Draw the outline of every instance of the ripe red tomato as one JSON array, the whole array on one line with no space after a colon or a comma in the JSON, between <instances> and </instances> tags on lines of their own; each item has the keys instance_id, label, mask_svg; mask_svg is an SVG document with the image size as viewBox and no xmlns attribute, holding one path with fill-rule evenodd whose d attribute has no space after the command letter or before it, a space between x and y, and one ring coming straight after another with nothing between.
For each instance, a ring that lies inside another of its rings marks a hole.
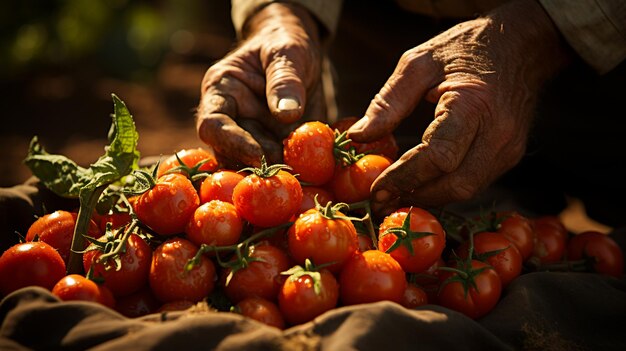
<instances>
[{"instance_id":1,"label":"ripe red tomato","mask_svg":"<svg viewBox=\"0 0 626 351\"><path fill-rule=\"evenodd\" d=\"M315 186L302 186L303 196L300 208L298 213L303 213L308 210L315 208L315 198L317 195L317 200L320 205L324 206L329 202L334 200L334 195L329 191L323 188Z\"/></svg>"},{"instance_id":2,"label":"ripe red tomato","mask_svg":"<svg viewBox=\"0 0 626 351\"><path fill-rule=\"evenodd\" d=\"M388 254L378 250L369 250L362 253L358 252L351 257L345 264L340 273L339 281L341 301L346 305L350 305L387 300L401 303L406 289L407 281L404 272L399 263Z\"/></svg>"},{"instance_id":3,"label":"ripe red tomato","mask_svg":"<svg viewBox=\"0 0 626 351\"><path fill-rule=\"evenodd\" d=\"M234 205L228 202L224 202L219 200L213 200L198 207L189 221L187 227L186 231L188 239L197 245L205 244L219 246L232 245L238 242L243 229L243 222Z\"/></svg>"},{"instance_id":4,"label":"ripe red tomato","mask_svg":"<svg viewBox=\"0 0 626 351\"><path fill-rule=\"evenodd\" d=\"M534 220L533 227L536 241L534 246L532 256L539 260L540 263L544 264L557 262L563 257L567 244L567 231L563 225L552 218L556 217L541 217Z\"/></svg>"},{"instance_id":5,"label":"ripe red tomato","mask_svg":"<svg viewBox=\"0 0 626 351\"><path fill-rule=\"evenodd\" d=\"M567 256L570 261L586 258L593 258L593 268L595 272L612 276L622 278L624 271L624 263L623 252L616 242L609 235L594 231L587 231L574 236L570 239L567 246Z\"/></svg>"},{"instance_id":6,"label":"ripe red tomato","mask_svg":"<svg viewBox=\"0 0 626 351\"><path fill-rule=\"evenodd\" d=\"M445 233L440 223L432 214L425 210L417 207L410 208L402 208L395 211L385 218L380 226L378 244L380 250L389 253L402 267L405 272L416 273L424 271L434 264L440 258L445 246L446 239ZM410 212L410 223L404 223ZM405 224L409 224L409 228L404 228ZM413 252L409 252L409 244ZM431 235L426 235L422 233L431 233ZM387 234L383 234L387 231L391 231Z\"/></svg>"},{"instance_id":7,"label":"ripe red tomato","mask_svg":"<svg viewBox=\"0 0 626 351\"><path fill-rule=\"evenodd\" d=\"M180 238L172 238L163 243L154 251L152 259L149 277L149 283L152 290L156 297L162 302L167 302L179 300L189 300L193 302L197 302L203 299L213 290L215 283L216 270L212 261L206 257L202 256L198 265L194 266L190 271L186 271L185 267L189 260L193 258L198 251L198 247L186 239Z\"/></svg>"},{"instance_id":8,"label":"ripe red tomato","mask_svg":"<svg viewBox=\"0 0 626 351\"><path fill-rule=\"evenodd\" d=\"M370 188L374 181L386 168L390 166L392 162L389 158L378 155L370 154L362 157L357 162L347 166L338 166L335 171L331 184L333 192L335 195L336 201L348 203L352 203L368 199L370 196Z\"/></svg>"},{"instance_id":9,"label":"ripe red tomato","mask_svg":"<svg viewBox=\"0 0 626 351\"><path fill-rule=\"evenodd\" d=\"M121 268L117 270L113 259L96 263L103 253L101 250L96 249L93 243L83 255L83 266L86 272L92 269L94 278L101 278L104 280L102 284L108 288L113 294L116 297L126 296L137 291L147 284L152 255L152 250L148 244L139 236L135 234L131 234L126 243L124 251L120 255ZM105 243L107 238L104 236L98 239ZM122 232L118 232L116 236L121 236Z\"/></svg>"},{"instance_id":10,"label":"ripe red tomato","mask_svg":"<svg viewBox=\"0 0 626 351\"><path fill-rule=\"evenodd\" d=\"M427 294L424 289L414 284L408 283L403 295L402 304L405 307L411 309L420 306L428 304L428 298Z\"/></svg>"},{"instance_id":11,"label":"ripe red tomato","mask_svg":"<svg viewBox=\"0 0 626 351\"><path fill-rule=\"evenodd\" d=\"M234 204L241 216L253 225L266 228L282 224L290 220L290 218L296 214L300 207L302 199L302 189L298 181L294 176L287 172L281 170L277 173L268 177L264 177L254 174L250 174L237 184L233 192L233 200Z\"/></svg>"},{"instance_id":12,"label":"ripe red tomato","mask_svg":"<svg viewBox=\"0 0 626 351\"><path fill-rule=\"evenodd\" d=\"M350 145L355 147L357 153L381 155L393 160L397 159L399 149L393 134L388 134L377 140L366 143L360 143L351 141ZM337 129L340 133L347 130L359 119L356 117L346 117L339 120L330 126L333 130Z\"/></svg>"},{"instance_id":13,"label":"ripe red tomato","mask_svg":"<svg viewBox=\"0 0 626 351\"><path fill-rule=\"evenodd\" d=\"M150 190L140 195L138 199L132 204L139 220L160 235L167 236L184 232L186 225L196 209L199 205L199 198L193 184L186 176L175 173L173 174L167 174L159 178L155 186Z\"/></svg>"},{"instance_id":14,"label":"ripe red tomato","mask_svg":"<svg viewBox=\"0 0 626 351\"><path fill-rule=\"evenodd\" d=\"M339 295L339 286L335 278L331 272L325 269L318 272L310 272L299 275L293 275L286 279L278 295L278 305L281 312L287 322L292 325L300 324L310 321L321 314L337 306ZM317 283L311 274L320 274Z\"/></svg>"},{"instance_id":15,"label":"ripe red tomato","mask_svg":"<svg viewBox=\"0 0 626 351\"><path fill-rule=\"evenodd\" d=\"M520 253L516 246L503 235L499 233L489 232L482 232L474 235L474 257L488 264L497 272L500 277L501 283L504 288L507 285L521 274L522 268L522 258ZM459 255L462 259L468 257L469 243L467 240L458 250ZM483 255L498 250L503 250L500 253L481 259Z\"/></svg>"},{"instance_id":16,"label":"ripe red tomato","mask_svg":"<svg viewBox=\"0 0 626 351\"><path fill-rule=\"evenodd\" d=\"M520 253L524 262L532 254L535 243L535 238L531 220L515 212L510 213L502 213L498 215L507 217L502 221L497 229L497 232L503 235L508 239L516 246Z\"/></svg>"},{"instance_id":17,"label":"ripe red tomato","mask_svg":"<svg viewBox=\"0 0 626 351\"><path fill-rule=\"evenodd\" d=\"M260 244L249 248L249 257L253 259L248 262L247 267L239 269L233 274L231 279L226 287L226 278L231 272L230 268L223 269L220 276L220 284L224 287L224 292L231 302L235 304L248 297L256 296L275 301L282 283L281 273L289 268L290 262L288 256L281 250L269 244Z\"/></svg>"},{"instance_id":18,"label":"ripe red tomato","mask_svg":"<svg viewBox=\"0 0 626 351\"><path fill-rule=\"evenodd\" d=\"M64 301L70 301L75 300L96 302L111 308L115 308L115 301L110 291L105 286L99 285L83 276L76 274L71 274L66 276L65 276L56 283L52 289L52 293Z\"/></svg>"},{"instance_id":19,"label":"ripe red tomato","mask_svg":"<svg viewBox=\"0 0 626 351\"><path fill-rule=\"evenodd\" d=\"M200 162L207 160L205 163L200 166L198 170L201 171L214 172L218 167L218 163L214 151L209 145L204 148L184 149L176 153L182 162L190 168L195 167ZM172 155L160 163L157 172L157 178L159 178L165 174L169 170L181 165L175 155ZM180 174L184 172L176 172Z\"/></svg>"},{"instance_id":20,"label":"ripe red tomato","mask_svg":"<svg viewBox=\"0 0 626 351\"><path fill-rule=\"evenodd\" d=\"M26 235L26 241L33 241L35 236L39 236L39 240L47 243L57 250L67 264L70 255L74 229L76 224L77 213L59 210L41 217L36 220L29 228ZM90 220L89 229L87 235L98 238L101 234L98 225L94 222Z\"/></svg>"},{"instance_id":21,"label":"ripe red tomato","mask_svg":"<svg viewBox=\"0 0 626 351\"><path fill-rule=\"evenodd\" d=\"M279 329L284 329L285 325L284 319L278 307L275 303L263 298L257 297L248 297L241 301L235 305L234 312L238 313L249 318L256 320L267 325L275 327Z\"/></svg>"},{"instance_id":22,"label":"ripe red tomato","mask_svg":"<svg viewBox=\"0 0 626 351\"><path fill-rule=\"evenodd\" d=\"M236 185L245 177L243 174L228 170L222 170L213 173L203 180L200 187L200 204L215 200L219 200L231 203L233 203L233 191Z\"/></svg>"},{"instance_id":23,"label":"ripe red tomato","mask_svg":"<svg viewBox=\"0 0 626 351\"><path fill-rule=\"evenodd\" d=\"M470 274L475 284L468 282L452 281L446 282L449 278L458 276L457 273L447 271L442 273L440 277L442 285L438 295L438 302L443 306L462 313L473 319L477 319L485 315L493 309L501 297L502 285L499 276L490 266L485 263L472 259L470 267L461 267L457 264L452 266L461 269L465 271L474 270L475 274ZM482 271L478 272L475 271L482 269Z\"/></svg>"},{"instance_id":24,"label":"ripe red tomato","mask_svg":"<svg viewBox=\"0 0 626 351\"><path fill-rule=\"evenodd\" d=\"M159 308L161 304L154 295L148 285L146 285L136 292L126 296L116 298L115 310L127 317L134 318L153 313Z\"/></svg>"},{"instance_id":25,"label":"ripe red tomato","mask_svg":"<svg viewBox=\"0 0 626 351\"><path fill-rule=\"evenodd\" d=\"M358 241L355 227L350 220L338 218L333 219L329 219L322 215L322 213L316 209L311 209L300 215L288 231L288 243L289 253L296 263L303 265L306 259L310 259L315 265L332 264L324 267L334 273L338 272L344 264L358 249ZM335 212L335 216L346 216L340 212Z\"/></svg>"},{"instance_id":26,"label":"ripe red tomato","mask_svg":"<svg viewBox=\"0 0 626 351\"><path fill-rule=\"evenodd\" d=\"M445 262L441 257L432 265L426 270L418 274L411 274L409 281L414 283L422 289L426 294L428 299L428 303L434 304L437 303L437 295L439 291L440 285L440 275L442 271L438 268L445 266Z\"/></svg>"},{"instance_id":27,"label":"ripe red tomato","mask_svg":"<svg viewBox=\"0 0 626 351\"><path fill-rule=\"evenodd\" d=\"M131 222L131 217L130 212L111 212L100 217L99 226L101 234L106 231L106 227L108 223L111 223L111 229L114 230L126 225Z\"/></svg>"},{"instance_id":28,"label":"ripe red tomato","mask_svg":"<svg viewBox=\"0 0 626 351\"><path fill-rule=\"evenodd\" d=\"M66 267L64 262L59 253L51 246L44 242L26 242L12 246L0 256L0 295L5 296L14 291L21 288L32 285L40 286L50 290L66 273Z\"/></svg>"},{"instance_id":29,"label":"ripe red tomato","mask_svg":"<svg viewBox=\"0 0 626 351\"><path fill-rule=\"evenodd\" d=\"M333 130L327 125L318 121L311 121L303 124L294 130L283 142L284 148L283 150L284 162L292 168L294 173L299 175L299 179L307 183L314 185L321 185L327 183L333 176L335 169L334 145L335 137Z\"/></svg>"}]
</instances>

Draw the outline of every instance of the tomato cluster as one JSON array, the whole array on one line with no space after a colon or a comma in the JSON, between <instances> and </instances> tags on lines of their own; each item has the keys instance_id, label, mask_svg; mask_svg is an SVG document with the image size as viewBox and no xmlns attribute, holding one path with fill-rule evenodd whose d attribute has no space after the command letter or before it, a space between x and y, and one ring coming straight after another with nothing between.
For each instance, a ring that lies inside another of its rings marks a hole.
<instances>
[{"instance_id":1,"label":"tomato cluster","mask_svg":"<svg viewBox=\"0 0 626 351\"><path fill-rule=\"evenodd\" d=\"M335 128L320 122L306 122L284 139L284 164L267 165L263 159L260 167L240 170L221 169L211 148L182 150L155 167L152 174L138 172L150 186L136 193L120 191L113 206L104 214L94 213L88 233L73 233L77 213L57 211L39 218L28 231L25 242L12 247L0 257L0 295L34 284L49 289L63 300L85 300L101 303L131 317L159 311L185 309L204 299L216 309L237 312L278 328L303 323L339 306L389 300L411 308L430 303L444 306L478 319L494 309L504 288L524 272L541 269L588 270L619 277L623 275L622 252L609 236L591 231L571 237L557 217L529 218L514 212L491 213L470 219L446 212L413 207L400 208L375 223L367 202L371 184L398 154L392 135L370 144L353 144L342 131L355 121L344 120ZM88 236L90 243L82 253L83 274L66 274L72 239L75 234Z\"/></svg>"}]
</instances>

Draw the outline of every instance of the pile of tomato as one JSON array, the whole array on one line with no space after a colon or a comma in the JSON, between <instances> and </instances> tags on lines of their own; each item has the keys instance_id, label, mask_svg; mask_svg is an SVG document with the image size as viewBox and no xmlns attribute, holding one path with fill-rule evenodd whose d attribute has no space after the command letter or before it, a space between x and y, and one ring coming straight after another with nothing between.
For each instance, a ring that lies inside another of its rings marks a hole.
<instances>
[{"instance_id":1,"label":"pile of tomato","mask_svg":"<svg viewBox=\"0 0 626 351\"><path fill-rule=\"evenodd\" d=\"M4 296L22 287L34 285L46 288L63 300L83 300L99 302L131 317L162 311L181 310L206 300L216 310L236 312L280 328L304 323L335 307L387 300L412 308L426 304L439 304L477 319L493 310L505 288L521 274L539 269L592 271L619 277L623 275L623 254L614 241L603 233L587 232L571 236L556 216L529 218L515 212L489 212L477 218L466 218L440 209L400 208L378 221L372 215L368 202L370 185L393 161L399 152L392 135L370 144L355 144L343 133L356 119L345 119L332 126L319 122L305 122L284 140L284 165L260 162L258 167L236 170L222 169L210 147L182 150L153 167L133 175L151 185L140 193L120 192L106 213L93 213L88 233L80 233L89 239L83 252L70 251L78 213L58 210L38 218L25 234L25 241L5 251L0 258L0 296ZM67 272L70 255L82 255L82 269Z\"/></svg>"}]
</instances>

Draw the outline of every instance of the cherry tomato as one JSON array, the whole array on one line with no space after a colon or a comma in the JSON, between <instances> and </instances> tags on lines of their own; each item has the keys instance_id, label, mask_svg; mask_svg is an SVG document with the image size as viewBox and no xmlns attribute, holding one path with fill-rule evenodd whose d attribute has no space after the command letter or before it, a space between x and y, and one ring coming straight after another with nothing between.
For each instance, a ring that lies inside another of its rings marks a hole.
<instances>
[{"instance_id":1,"label":"cherry tomato","mask_svg":"<svg viewBox=\"0 0 626 351\"><path fill-rule=\"evenodd\" d=\"M339 295L339 286L335 278L331 272L323 268L319 273L319 279L318 283L310 274L297 275L293 275L286 279L278 295L278 305L281 312L287 322L292 325L308 322L323 313L337 306ZM315 286L317 282L317 291Z\"/></svg>"},{"instance_id":2,"label":"cherry tomato","mask_svg":"<svg viewBox=\"0 0 626 351\"><path fill-rule=\"evenodd\" d=\"M253 225L266 228L278 225L287 222L290 218L296 214L300 207L302 199L302 189L298 181L294 176L287 172L281 170L277 173L268 177L264 177L254 174L250 174L237 184L233 192L233 200L234 204L241 216Z\"/></svg>"},{"instance_id":3,"label":"cherry tomato","mask_svg":"<svg viewBox=\"0 0 626 351\"><path fill-rule=\"evenodd\" d=\"M66 264L70 256L72 240L78 213L59 210L41 217L36 220L29 228L26 235L26 241L33 241L36 235L41 241L48 243L58 251ZM90 221L88 232L84 234L94 237L99 237L101 233L96 222Z\"/></svg>"},{"instance_id":4,"label":"cherry tomato","mask_svg":"<svg viewBox=\"0 0 626 351\"><path fill-rule=\"evenodd\" d=\"M200 188L200 204L215 200L219 200L231 203L233 203L233 191L235 187L245 176L240 173L228 170L221 170L210 175L202 181Z\"/></svg>"},{"instance_id":5,"label":"cherry tomato","mask_svg":"<svg viewBox=\"0 0 626 351\"><path fill-rule=\"evenodd\" d=\"M111 308L115 308L115 301L110 291L105 286L99 285L83 276L76 274L71 274L66 276L65 276L56 283L52 289L52 293L64 301L70 301L75 300L96 302Z\"/></svg>"},{"instance_id":6,"label":"cherry tomato","mask_svg":"<svg viewBox=\"0 0 626 351\"><path fill-rule=\"evenodd\" d=\"M428 304L428 298L427 294L424 289L414 284L408 283L403 296L401 304L405 307L411 309L420 306Z\"/></svg>"},{"instance_id":7,"label":"cherry tomato","mask_svg":"<svg viewBox=\"0 0 626 351\"><path fill-rule=\"evenodd\" d=\"M485 263L473 259L470 266L465 269L456 265L452 265L465 271L472 270L475 272L472 277L474 284L468 282L452 281L446 282L449 278L458 276L457 273L445 271L441 274L442 286L438 295L438 302L443 306L462 313L473 319L477 319L485 315L493 309L501 297L502 285L499 276L490 266ZM475 271L483 269L478 273Z\"/></svg>"},{"instance_id":8,"label":"cherry tomato","mask_svg":"<svg viewBox=\"0 0 626 351\"><path fill-rule=\"evenodd\" d=\"M96 262L104 254L93 243L83 255L83 266L86 272L93 271L93 277L104 279L102 285L106 286L113 294L116 297L128 295L137 291L147 284L152 255L152 250L148 244L139 236L135 234L131 234L126 243L124 250L119 257L121 265L118 271L115 265L114 260L110 259L105 262ZM98 241L107 242L106 236L102 236ZM119 238L123 233L119 232L115 235Z\"/></svg>"},{"instance_id":9,"label":"cherry tomato","mask_svg":"<svg viewBox=\"0 0 626 351\"><path fill-rule=\"evenodd\" d=\"M488 264L497 272L500 277L501 283L504 288L507 285L521 274L522 268L522 258L520 253L516 246L503 235L499 233L489 232L482 232L474 235L474 257ZM458 249L459 257L464 258L468 257L469 242L467 241ZM488 255L489 252L495 253L496 250L503 250L495 255Z\"/></svg>"},{"instance_id":10,"label":"cherry tomato","mask_svg":"<svg viewBox=\"0 0 626 351\"><path fill-rule=\"evenodd\" d=\"M243 222L234 205L228 202L224 202L219 200L213 200L203 204L197 208L189 222L186 231L188 239L197 245L205 244L209 245L222 246L231 245L238 242L243 229Z\"/></svg>"},{"instance_id":11,"label":"cherry tomato","mask_svg":"<svg viewBox=\"0 0 626 351\"><path fill-rule=\"evenodd\" d=\"M507 216L499 225L497 232L503 235L508 239L516 246L520 253L523 261L529 258L533 251L535 243L535 238L531 220L515 212L509 213L501 213L500 216Z\"/></svg>"},{"instance_id":12,"label":"cherry tomato","mask_svg":"<svg viewBox=\"0 0 626 351\"><path fill-rule=\"evenodd\" d=\"M227 286L226 283L226 278L231 272L231 268L222 269L220 283L224 288L224 292L231 302L235 304L248 297L255 296L261 297L272 301L276 300L276 298L282 283L281 273L289 268L290 262L288 256L281 250L269 244L261 244L250 247L249 255L250 259L247 267L236 270Z\"/></svg>"},{"instance_id":13,"label":"cherry tomato","mask_svg":"<svg viewBox=\"0 0 626 351\"><path fill-rule=\"evenodd\" d=\"M307 183L314 185L321 185L327 183L333 176L335 169L334 145L335 137L333 130L327 125L318 121L313 121L304 123L293 131L283 142L284 147L283 151L284 157L284 162L292 168L294 173L299 174L299 179Z\"/></svg>"},{"instance_id":14,"label":"cherry tomato","mask_svg":"<svg viewBox=\"0 0 626 351\"><path fill-rule=\"evenodd\" d=\"M593 268L595 272L621 278L624 272L624 262L623 253L621 249L613 239L609 235L594 231L587 231L572 237L569 241L567 247L567 254L568 260L579 260L585 258L593 258Z\"/></svg>"},{"instance_id":15,"label":"cherry tomato","mask_svg":"<svg viewBox=\"0 0 626 351\"><path fill-rule=\"evenodd\" d=\"M348 203L352 203L368 199L370 196L370 188L374 181L385 169L391 165L391 160L383 156L370 154L364 156L354 163L348 166L338 166L333 177L331 185L337 201Z\"/></svg>"},{"instance_id":16,"label":"cherry tomato","mask_svg":"<svg viewBox=\"0 0 626 351\"><path fill-rule=\"evenodd\" d=\"M263 298L254 296L246 298L241 301L236 305L234 310L235 312L247 317L263 323L267 325L275 327L279 329L284 329L285 325L284 319L278 307L275 303Z\"/></svg>"},{"instance_id":17,"label":"cherry tomato","mask_svg":"<svg viewBox=\"0 0 626 351\"><path fill-rule=\"evenodd\" d=\"M350 305L387 300L401 303L406 289L407 281L404 272L399 263L388 254L378 250L369 250L362 253L358 252L351 257L345 264L339 275L340 291L341 301L346 305Z\"/></svg>"},{"instance_id":18,"label":"cherry tomato","mask_svg":"<svg viewBox=\"0 0 626 351\"><path fill-rule=\"evenodd\" d=\"M204 148L184 149L176 153L184 164L190 168L195 167L200 162L206 160L206 162L200 166L198 170L201 171L214 172L218 167L218 163L214 151L209 145ZM172 155L160 163L157 172L157 178L159 178L165 174L169 170L181 165L175 155Z\"/></svg>"},{"instance_id":19,"label":"cherry tomato","mask_svg":"<svg viewBox=\"0 0 626 351\"><path fill-rule=\"evenodd\" d=\"M155 186L150 190L140 195L138 199L134 202L134 209L139 220L157 233L164 236L168 236L184 232L186 225L196 209L199 205L199 198L193 185L189 179L183 175L175 173L173 174L167 174L159 178Z\"/></svg>"},{"instance_id":20,"label":"cherry tomato","mask_svg":"<svg viewBox=\"0 0 626 351\"><path fill-rule=\"evenodd\" d=\"M129 295L116 298L115 310L127 317L134 318L142 316L156 312L161 304L154 295L151 289L146 285L136 292Z\"/></svg>"},{"instance_id":21,"label":"cherry tomato","mask_svg":"<svg viewBox=\"0 0 626 351\"><path fill-rule=\"evenodd\" d=\"M534 220L533 227L536 241L533 250L532 257L537 258L541 264L552 263L562 260L567 244L567 231L563 225L557 225L560 224L549 217L541 217Z\"/></svg>"},{"instance_id":22,"label":"cherry tomato","mask_svg":"<svg viewBox=\"0 0 626 351\"><path fill-rule=\"evenodd\" d=\"M26 242L12 246L0 256L0 295L5 296L14 291L21 288L32 285L40 286L50 290L66 273L66 267L64 262L59 253L51 246L44 242Z\"/></svg>"},{"instance_id":23,"label":"cherry tomato","mask_svg":"<svg viewBox=\"0 0 626 351\"><path fill-rule=\"evenodd\" d=\"M397 159L399 149L393 134L388 134L377 140L366 143L360 143L351 141L350 145L354 146L357 153L381 155L393 160ZM333 130L337 129L340 133L347 130L359 119L356 117L345 117L332 124L331 126Z\"/></svg>"},{"instance_id":24,"label":"cherry tomato","mask_svg":"<svg viewBox=\"0 0 626 351\"><path fill-rule=\"evenodd\" d=\"M106 227L108 223L111 223L111 229L114 230L123 227L131 222L131 217L130 212L111 212L100 217L99 226L101 234L106 231Z\"/></svg>"},{"instance_id":25,"label":"cherry tomato","mask_svg":"<svg viewBox=\"0 0 626 351\"><path fill-rule=\"evenodd\" d=\"M402 267L405 272L416 273L422 272L430 267L440 258L445 246L446 237L443 228L437 219L427 211L416 207L410 208L402 208L395 211L385 218L380 226L379 233L379 250L389 253ZM408 229L405 222L410 212L410 221ZM413 252L411 253L408 247L410 245ZM389 230L388 234L384 233Z\"/></svg>"},{"instance_id":26,"label":"cherry tomato","mask_svg":"<svg viewBox=\"0 0 626 351\"><path fill-rule=\"evenodd\" d=\"M419 287L426 293L427 297L428 303L434 304L437 303L437 295L439 291L440 285L440 278L441 270L438 268L446 266L442 258L440 258L432 265L426 270L417 274L410 274L410 278L409 281L416 284Z\"/></svg>"},{"instance_id":27,"label":"cherry tomato","mask_svg":"<svg viewBox=\"0 0 626 351\"><path fill-rule=\"evenodd\" d=\"M197 302L203 299L213 290L215 283L216 270L212 261L206 257L202 256L198 265L194 266L191 270L187 271L185 267L190 259L194 257L198 251L198 247L188 240L181 238L172 238L163 243L154 251L152 259L149 277L149 283L152 290L156 297L162 302L167 302L179 300L189 300L193 302Z\"/></svg>"},{"instance_id":28,"label":"cherry tomato","mask_svg":"<svg viewBox=\"0 0 626 351\"><path fill-rule=\"evenodd\" d=\"M311 209L300 215L288 231L288 242L289 252L292 258L300 265L304 264L306 259L310 259L315 265L332 264L325 267L333 273L338 273L343 265L358 249L358 241L355 227L350 220L339 218L345 215L338 211L333 214L334 219L330 219L326 217L317 209Z\"/></svg>"},{"instance_id":29,"label":"cherry tomato","mask_svg":"<svg viewBox=\"0 0 626 351\"><path fill-rule=\"evenodd\" d=\"M317 195L317 200L320 205L325 205L329 202L334 200L334 195L330 191L320 187L314 186L302 186L303 196L300 208L298 213L303 213L308 210L316 208L315 201Z\"/></svg>"}]
</instances>

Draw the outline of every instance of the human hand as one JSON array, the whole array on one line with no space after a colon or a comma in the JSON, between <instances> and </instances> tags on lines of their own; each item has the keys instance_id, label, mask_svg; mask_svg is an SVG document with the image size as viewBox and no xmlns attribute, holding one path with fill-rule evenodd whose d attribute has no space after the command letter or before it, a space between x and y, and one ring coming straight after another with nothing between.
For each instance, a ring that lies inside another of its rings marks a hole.
<instances>
[{"instance_id":1,"label":"human hand","mask_svg":"<svg viewBox=\"0 0 626 351\"><path fill-rule=\"evenodd\" d=\"M423 134L421 143L407 152L378 177L372 186L372 206L375 212L384 215L400 205L437 206L470 199L518 162L524 153L534 107L541 84L555 74L567 61L568 53L554 25L538 3L532 0L523 0L504 5L485 17L463 23L404 53L392 75L370 104L363 118L348 131L349 138L359 142L374 140L394 130L422 99L437 104L434 119Z\"/></svg>"},{"instance_id":2,"label":"human hand","mask_svg":"<svg viewBox=\"0 0 626 351\"><path fill-rule=\"evenodd\" d=\"M320 81L321 67L321 54L317 24L306 10L295 5L275 3L263 8L248 21L244 31L245 38L235 50L209 68L202 82L201 100L197 113L197 132L201 140L212 146L221 158L231 162L258 166L262 155L274 164L282 159L282 140L299 124L306 110L305 119L325 120L325 106Z\"/></svg>"}]
</instances>

